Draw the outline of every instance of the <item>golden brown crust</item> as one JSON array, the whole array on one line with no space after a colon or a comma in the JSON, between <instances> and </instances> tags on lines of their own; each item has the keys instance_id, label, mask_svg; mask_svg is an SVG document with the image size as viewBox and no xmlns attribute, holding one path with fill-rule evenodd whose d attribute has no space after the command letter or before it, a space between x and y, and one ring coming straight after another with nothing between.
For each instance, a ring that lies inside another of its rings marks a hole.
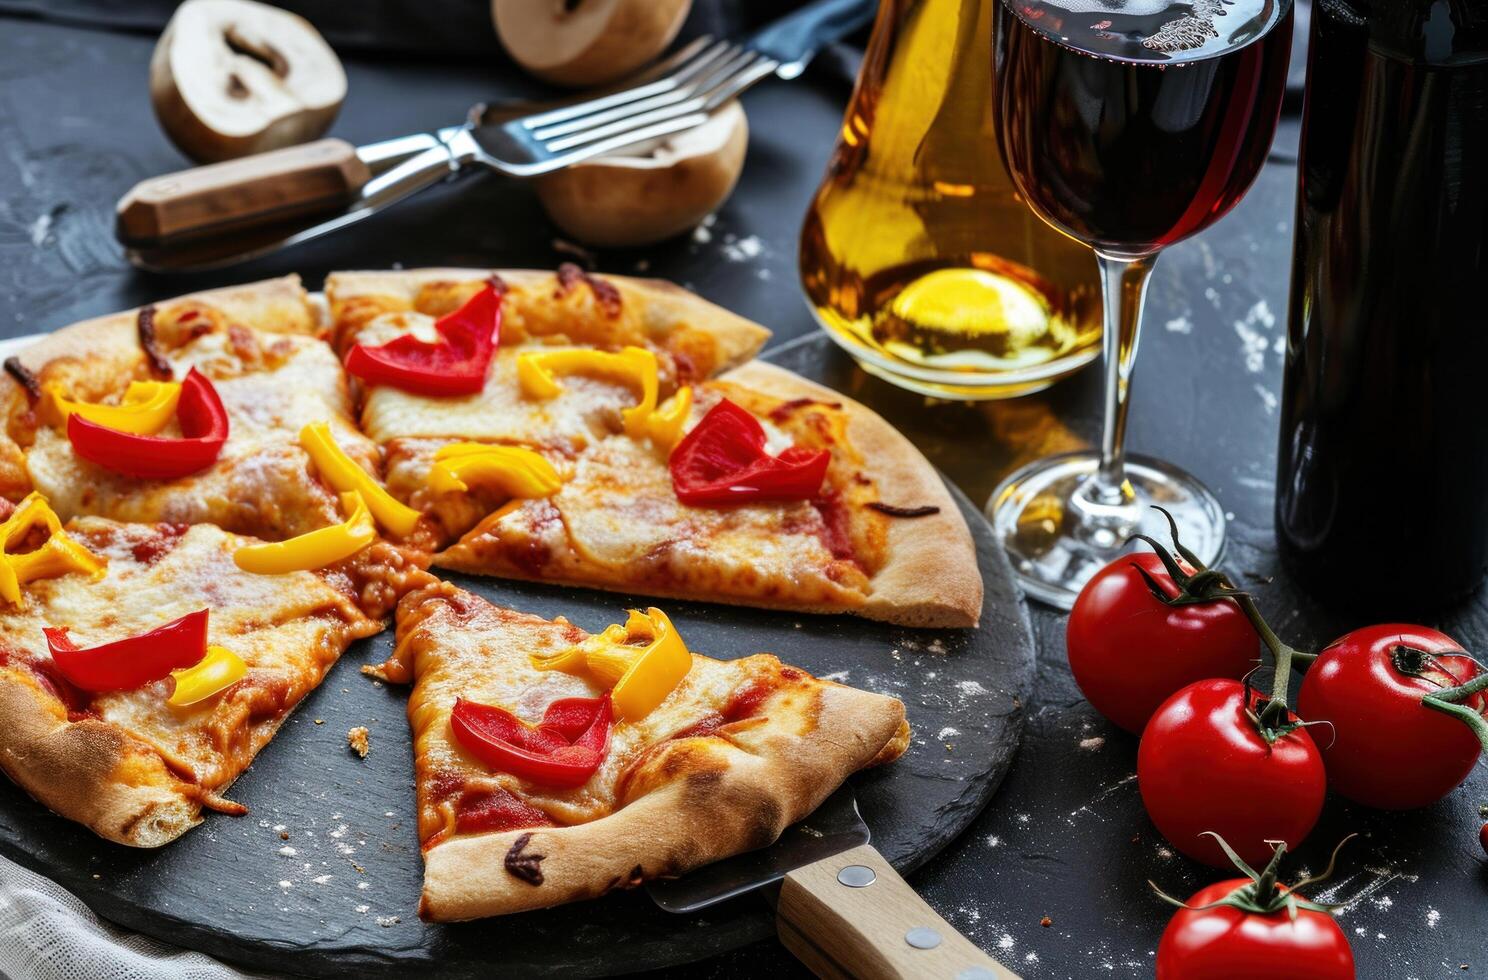
<instances>
[{"instance_id":1,"label":"golden brown crust","mask_svg":"<svg viewBox=\"0 0 1488 980\"><path fill-rule=\"evenodd\" d=\"M0 766L15 783L53 811L80 822L107 840L135 847L157 847L169 842L200 822L200 806L189 786L171 775L155 753L114 726L90 717L71 723L57 701L25 678L21 668L0 669L0 743ZM127 766L128 779L120 778Z\"/></svg>"},{"instance_id":2,"label":"golden brown crust","mask_svg":"<svg viewBox=\"0 0 1488 980\"><path fill-rule=\"evenodd\" d=\"M691 328L712 338L711 362L702 373L709 374L748 361L769 338L769 331L668 281L605 275L598 277L619 289L624 326L638 328L645 337L662 340L674 331ZM355 298L387 296L411 305L422 289L440 283L476 283L495 275L508 285L545 300L563 288L554 272L517 269L426 268L413 270L335 272L326 278L326 292L333 314ZM584 301L589 291L581 286L571 289L577 298ZM343 346L350 338L340 337L337 343ZM603 318L595 315L592 322L603 323Z\"/></svg>"},{"instance_id":3,"label":"golden brown crust","mask_svg":"<svg viewBox=\"0 0 1488 980\"><path fill-rule=\"evenodd\" d=\"M969 627L977 625L982 605L983 588L973 540L959 510L936 471L908 439L870 409L838 393L774 365L754 360L720 378L786 401L803 398L839 403L848 420L847 439L863 460L863 474L875 483L882 502L900 507L938 507L938 512L927 516L889 519L886 561L872 578L872 591L865 606L855 611L869 618L920 627Z\"/></svg>"},{"instance_id":4,"label":"golden brown crust","mask_svg":"<svg viewBox=\"0 0 1488 980\"><path fill-rule=\"evenodd\" d=\"M768 695L740 719L690 735L685 732L649 745L628 765L614 789L613 810L587 823L454 836L428 846L420 915L434 921L457 921L544 907L595 896L651 878L679 875L706 863L771 843L785 827L807 815L850 774L872 763L890 761L903 749L904 709L898 700L813 679L766 656L752 659L773 664L778 673ZM442 645L466 642L460 631L440 627L435 611L454 602L479 623L483 607L506 626L538 633L555 629L553 623L500 610L446 585L410 595L399 608L399 660L393 661L394 674L406 674L411 649L416 686L409 713L420 739L430 714L418 710L421 678L438 672Z\"/></svg>"}]
</instances>

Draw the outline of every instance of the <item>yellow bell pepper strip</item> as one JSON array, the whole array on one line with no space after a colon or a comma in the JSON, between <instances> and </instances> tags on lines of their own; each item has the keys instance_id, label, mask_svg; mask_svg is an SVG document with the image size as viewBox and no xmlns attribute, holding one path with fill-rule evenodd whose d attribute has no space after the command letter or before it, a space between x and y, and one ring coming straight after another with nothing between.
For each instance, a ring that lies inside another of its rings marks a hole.
<instances>
[{"instance_id":1,"label":"yellow bell pepper strip","mask_svg":"<svg viewBox=\"0 0 1488 980\"><path fill-rule=\"evenodd\" d=\"M203 658L195 666L171 671L170 675L174 682L174 688L166 703L176 707L184 707L199 703L231 687L246 675L247 667L243 660L231 651L219 646L209 645Z\"/></svg>"},{"instance_id":2,"label":"yellow bell pepper strip","mask_svg":"<svg viewBox=\"0 0 1488 980\"><path fill-rule=\"evenodd\" d=\"M61 386L54 383L47 385L46 390L50 406L61 423L74 414L114 430L139 435L153 436L166 426L175 413L181 393L181 384L174 382L144 381L131 381L119 405L96 404L69 399L63 396Z\"/></svg>"},{"instance_id":3,"label":"yellow bell pepper strip","mask_svg":"<svg viewBox=\"0 0 1488 980\"><path fill-rule=\"evenodd\" d=\"M663 450L670 451L681 438L683 428L690 415L693 402L693 389L689 386L684 386L651 414L648 420L648 434L655 445Z\"/></svg>"},{"instance_id":4,"label":"yellow bell pepper strip","mask_svg":"<svg viewBox=\"0 0 1488 980\"><path fill-rule=\"evenodd\" d=\"M376 521L391 532L400 536L407 536L415 529L421 513L396 500L369 474L346 454L335 441L326 422L309 423L300 431L300 443L315 463L322 477L338 492L359 492Z\"/></svg>"},{"instance_id":5,"label":"yellow bell pepper strip","mask_svg":"<svg viewBox=\"0 0 1488 980\"><path fill-rule=\"evenodd\" d=\"M633 721L645 717L662 702L690 671L693 657L666 615L659 609L651 607L644 613L631 609L626 624L607 627L603 632L554 656L532 658L533 665L540 670L559 670L579 676L586 676L598 685L611 687L610 694L617 718ZM638 639L648 640L644 645L635 645Z\"/></svg>"},{"instance_id":6,"label":"yellow bell pepper strip","mask_svg":"<svg viewBox=\"0 0 1488 980\"><path fill-rule=\"evenodd\" d=\"M429 474L428 485L435 493L467 492L471 481L494 484L512 497L530 499L551 496L561 488L562 480L548 460L533 450L520 447L470 443L457 443L442 447L435 455L435 462Z\"/></svg>"},{"instance_id":7,"label":"yellow bell pepper strip","mask_svg":"<svg viewBox=\"0 0 1488 980\"><path fill-rule=\"evenodd\" d=\"M315 530L281 542L243 546L234 551L234 560L239 568L254 574L273 575L321 568L356 554L375 540L376 530L372 517L360 492L352 491L340 494L341 506L347 518L343 523Z\"/></svg>"},{"instance_id":8,"label":"yellow bell pepper strip","mask_svg":"<svg viewBox=\"0 0 1488 980\"><path fill-rule=\"evenodd\" d=\"M96 580L104 575L107 567L107 559L94 554L79 544L63 531L60 520L41 494L34 492L27 496L7 520L0 524L0 597L14 606L22 603L21 585L38 579L56 577L75 571L89 575ZM45 528L50 536L40 547L32 551L16 555L7 554L9 547L37 527Z\"/></svg>"},{"instance_id":9,"label":"yellow bell pepper strip","mask_svg":"<svg viewBox=\"0 0 1488 980\"><path fill-rule=\"evenodd\" d=\"M555 397L564 390L553 375L579 373L594 374L637 385L641 390L641 398L637 405L622 411L622 418L627 434L634 438L647 436L648 420L656 409L659 385L658 366L655 355L646 349L630 346L617 353L577 349L526 352L519 354L517 361L518 380L523 393L530 398L545 400Z\"/></svg>"}]
</instances>

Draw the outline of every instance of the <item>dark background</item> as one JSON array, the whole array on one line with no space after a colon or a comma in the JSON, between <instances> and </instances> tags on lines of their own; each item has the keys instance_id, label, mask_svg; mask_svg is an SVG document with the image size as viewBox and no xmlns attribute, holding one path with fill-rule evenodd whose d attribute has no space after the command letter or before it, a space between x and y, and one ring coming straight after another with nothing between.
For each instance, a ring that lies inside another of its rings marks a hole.
<instances>
[{"instance_id":1,"label":"dark background","mask_svg":"<svg viewBox=\"0 0 1488 980\"><path fill-rule=\"evenodd\" d=\"M298 270L313 288L331 268L440 264L548 266L571 256L555 247L553 231L528 192L493 178L443 188L337 238L208 277L162 278L132 272L112 239L112 203L135 181L185 164L157 129L146 98L146 68L155 33L170 3L0 0L0 336L22 335L199 287ZM1168 909L1150 896L1148 878L1183 896L1218 876L1171 853L1141 812L1134 779L1135 740L1112 729L1083 702L1063 661L1063 615L1036 605L1031 611L1040 651L1039 683L1014 771L981 819L911 881L950 922L1027 978L1148 977ZM1165 254L1154 276L1131 424L1131 447L1182 463L1214 488L1231 516L1228 564L1257 593L1268 616L1295 644L1316 645L1357 624L1331 616L1296 594L1276 567L1271 538L1276 402L1284 345L1296 126L1288 119L1270 164L1245 202L1214 230ZM1476 806L1488 800L1488 779L1481 764L1466 785L1441 804L1413 814L1376 815L1334 800L1293 868L1319 868L1332 844L1351 830L1364 835L1345 851L1337 877L1313 896L1349 904L1340 914L1365 978L1481 976L1488 972L1488 868L1478 847ZM848 91L852 50L840 48L793 84L766 82L744 99L753 131L745 176L707 234L636 252L603 252L594 257L601 271L664 275L771 327L777 345L814 331L795 281L795 240L801 215L823 169ZM360 143L453 122L476 100L541 91L511 72L489 32L485 3L355 4L324 1L287 4L310 13L346 57L351 93L332 134ZM823 345L833 384L876 408L907 433L975 500L983 500L1004 473L1033 457L1086 444L1098 435L1099 378L1091 369L1039 396L981 406L933 405L868 377ZM677 975L788 975L798 968L777 948L766 944ZM1433 621L1473 649L1488 648L1488 611L1481 595ZM688 32L766 16L780 4L699 3ZM753 237L762 247L754 258L737 244Z\"/></svg>"}]
</instances>

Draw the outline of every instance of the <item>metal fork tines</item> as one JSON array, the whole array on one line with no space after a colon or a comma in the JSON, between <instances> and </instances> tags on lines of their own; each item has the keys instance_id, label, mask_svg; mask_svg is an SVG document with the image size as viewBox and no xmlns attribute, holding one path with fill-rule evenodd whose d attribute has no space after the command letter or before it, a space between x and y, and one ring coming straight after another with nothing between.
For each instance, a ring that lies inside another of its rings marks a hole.
<instances>
[{"instance_id":1,"label":"metal fork tines","mask_svg":"<svg viewBox=\"0 0 1488 980\"><path fill-rule=\"evenodd\" d=\"M505 147L486 147L496 165L529 173L543 172L636 143L679 132L702 123L709 113L779 67L778 60L736 44L699 39L672 59L668 73L634 88L509 122L504 128L513 141ZM503 149L518 151L509 156Z\"/></svg>"}]
</instances>

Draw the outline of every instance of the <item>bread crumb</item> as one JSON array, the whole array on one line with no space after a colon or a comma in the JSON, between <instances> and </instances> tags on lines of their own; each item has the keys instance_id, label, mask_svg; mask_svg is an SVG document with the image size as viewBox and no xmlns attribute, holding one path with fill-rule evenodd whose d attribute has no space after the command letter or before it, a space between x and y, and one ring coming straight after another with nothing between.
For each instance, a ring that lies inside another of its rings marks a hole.
<instances>
[{"instance_id":1,"label":"bread crumb","mask_svg":"<svg viewBox=\"0 0 1488 980\"><path fill-rule=\"evenodd\" d=\"M322 718L314 718L314 724L319 725L323 725L326 721Z\"/></svg>"},{"instance_id":2,"label":"bread crumb","mask_svg":"<svg viewBox=\"0 0 1488 980\"><path fill-rule=\"evenodd\" d=\"M349 730L347 734L348 745L362 758L366 758L369 752L369 730L364 726L358 726Z\"/></svg>"}]
</instances>

